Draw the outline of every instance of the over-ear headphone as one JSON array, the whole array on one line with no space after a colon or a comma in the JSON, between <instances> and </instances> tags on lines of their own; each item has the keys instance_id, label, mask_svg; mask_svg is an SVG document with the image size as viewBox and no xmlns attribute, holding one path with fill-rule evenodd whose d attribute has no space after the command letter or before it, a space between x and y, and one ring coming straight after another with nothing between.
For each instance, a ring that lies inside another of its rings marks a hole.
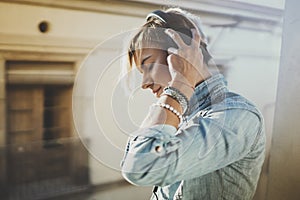
<instances>
[{"instance_id":1,"label":"over-ear headphone","mask_svg":"<svg viewBox=\"0 0 300 200\"><path fill-rule=\"evenodd\" d=\"M155 10L147 15L146 19L147 23L151 18L155 18L160 20L161 21L166 24L170 24L169 22L171 21L170 16L171 18L170 14L165 12L161 10ZM205 63L208 64L209 61L212 57L208 51L207 48L207 44L203 41L201 41L200 44L200 48L201 48ZM195 29L199 30L191 20L186 17L187 16L182 15L182 17L186 18L186 20L187 20L193 25ZM171 26L170 28L172 28Z\"/></svg>"}]
</instances>

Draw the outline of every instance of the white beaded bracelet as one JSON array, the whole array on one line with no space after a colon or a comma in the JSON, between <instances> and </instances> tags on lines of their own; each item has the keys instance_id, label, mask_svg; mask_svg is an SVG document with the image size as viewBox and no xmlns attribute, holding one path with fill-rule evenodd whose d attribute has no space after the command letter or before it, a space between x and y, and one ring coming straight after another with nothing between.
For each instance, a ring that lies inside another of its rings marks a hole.
<instances>
[{"instance_id":1,"label":"white beaded bracelet","mask_svg":"<svg viewBox=\"0 0 300 200\"><path fill-rule=\"evenodd\" d=\"M183 117L180 113L180 112L175 109L175 108L168 104L162 103L156 103L153 105L158 106L159 106L168 110L175 114L179 119L182 123L183 120Z\"/></svg>"}]
</instances>

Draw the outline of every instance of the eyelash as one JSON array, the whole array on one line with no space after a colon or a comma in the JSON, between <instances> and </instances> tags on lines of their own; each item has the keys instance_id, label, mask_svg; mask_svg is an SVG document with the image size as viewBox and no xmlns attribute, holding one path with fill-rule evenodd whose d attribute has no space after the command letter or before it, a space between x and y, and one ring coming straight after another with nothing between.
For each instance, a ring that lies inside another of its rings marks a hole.
<instances>
[{"instance_id":1,"label":"eyelash","mask_svg":"<svg viewBox=\"0 0 300 200\"><path fill-rule=\"evenodd\" d=\"M153 69L154 63L152 63L149 67L149 71L151 71Z\"/></svg>"},{"instance_id":2,"label":"eyelash","mask_svg":"<svg viewBox=\"0 0 300 200\"><path fill-rule=\"evenodd\" d=\"M154 63L149 64L151 65L147 64L148 67L149 65L148 70L149 71L151 71L153 69L154 65ZM146 66L144 63L141 68L141 73L143 73Z\"/></svg>"}]
</instances>

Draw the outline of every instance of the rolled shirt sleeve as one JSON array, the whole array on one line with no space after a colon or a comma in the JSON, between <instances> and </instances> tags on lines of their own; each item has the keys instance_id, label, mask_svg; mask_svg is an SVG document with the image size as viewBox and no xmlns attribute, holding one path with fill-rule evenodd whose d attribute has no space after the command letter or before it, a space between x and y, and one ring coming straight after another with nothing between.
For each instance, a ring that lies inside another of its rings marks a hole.
<instances>
[{"instance_id":1,"label":"rolled shirt sleeve","mask_svg":"<svg viewBox=\"0 0 300 200\"><path fill-rule=\"evenodd\" d=\"M228 110L206 112L204 116L201 111L198 112L177 130L175 127L168 125L156 125L149 128L140 129L132 136L129 139L127 147L122 164L122 173L125 179L136 185L154 185L165 186L179 181L198 177L226 166L240 159L248 154L255 142L262 124L257 114L245 109L232 109Z\"/></svg>"}]
</instances>

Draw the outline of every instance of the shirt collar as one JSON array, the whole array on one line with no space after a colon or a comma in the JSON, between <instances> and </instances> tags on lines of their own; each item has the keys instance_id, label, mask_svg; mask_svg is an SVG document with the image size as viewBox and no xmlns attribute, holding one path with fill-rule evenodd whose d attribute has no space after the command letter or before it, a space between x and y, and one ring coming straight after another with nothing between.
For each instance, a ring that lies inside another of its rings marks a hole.
<instances>
[{"instance_id":1,"label":"shirt collar","mask_svg":"<svg viewBox=\"0 0 300 200\"><path fill-rule=\"evenodd\" d=\"M189 109L187 115L191 114L191 113L199 107L202 109L206 106L218 102L225 97L225 92L229 91L228 90L227 87L227 83L223 75L221 74L216 74L200 83L195 89L195 90L191 98L189 104L190 102Z\"/></svg>"}]
</instances>

